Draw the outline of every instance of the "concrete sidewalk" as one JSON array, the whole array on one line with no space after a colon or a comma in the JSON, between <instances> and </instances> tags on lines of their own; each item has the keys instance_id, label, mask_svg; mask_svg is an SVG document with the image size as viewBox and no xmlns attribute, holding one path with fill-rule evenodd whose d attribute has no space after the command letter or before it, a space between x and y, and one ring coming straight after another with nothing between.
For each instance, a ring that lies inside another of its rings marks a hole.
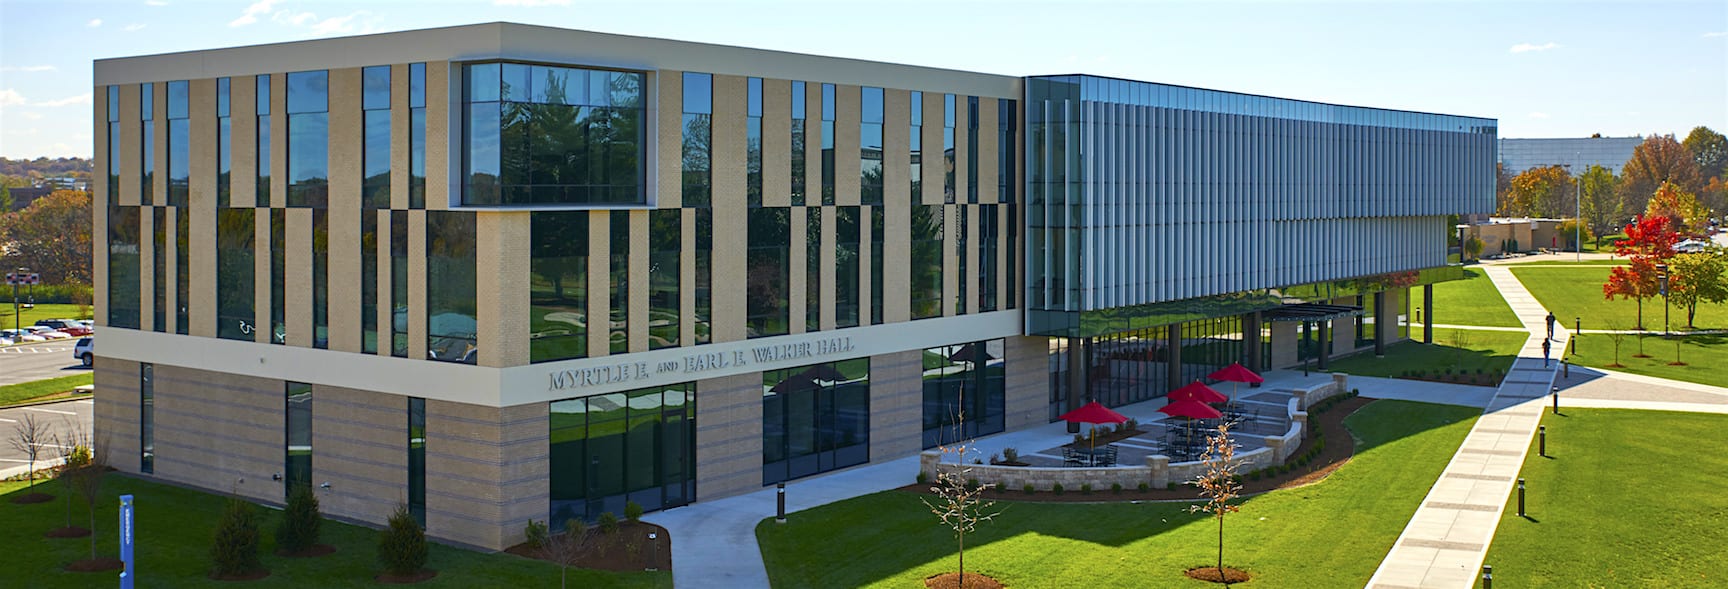
<instances>
[{"instance_id":1,"label":"concrete sidewalk","mask_svg":"<svg viewBox=\"0 0 1728 589\"><path fill-rule=\"evenodd\" d=\"M1484 266L1486 272L1531 334L1510 371L1465 440L1432 488L1368 584L1372 589L1465 588L1473 586L1546 404L1559 364L1542 358L1546 311L1505 266ZM1553 352L1564 350L1570 334L1557 324Z\"/></svg>"}]
</instances>

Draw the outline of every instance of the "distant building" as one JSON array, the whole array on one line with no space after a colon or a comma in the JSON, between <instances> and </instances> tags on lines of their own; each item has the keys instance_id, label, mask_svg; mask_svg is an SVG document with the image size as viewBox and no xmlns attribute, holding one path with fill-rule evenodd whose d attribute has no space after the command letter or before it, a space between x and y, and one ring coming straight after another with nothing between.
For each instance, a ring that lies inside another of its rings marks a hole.
<instances>
[{"instance_id":1,"label":"distant building","mask_svg":"<svg viewBox=\"0 0 1728 589\"><path fill-rule=\"evenodd\" d=\"M1617 175L1626 161L1630 159L1636 146L1643 142L1643 136L1624 137L1555 138L1547 139L1522 139L1500 138L1500 161L1508 174L1515 175L1531 168L1553 165L1567 166L1575 176L1589 165L1600 165Z\"/></svg>"},{"instance_id":2,"label":"distant building","mask_svg":"<svg viewBox=\"0 0 1728 589\"><path fill-rule=\"evenodd\" d=\"M55 189L51 187L14 187L10 189L10 194L12 198L12 210L22 210L28 206L37 199L48 195Z\"/></svg>"}]
</instances>

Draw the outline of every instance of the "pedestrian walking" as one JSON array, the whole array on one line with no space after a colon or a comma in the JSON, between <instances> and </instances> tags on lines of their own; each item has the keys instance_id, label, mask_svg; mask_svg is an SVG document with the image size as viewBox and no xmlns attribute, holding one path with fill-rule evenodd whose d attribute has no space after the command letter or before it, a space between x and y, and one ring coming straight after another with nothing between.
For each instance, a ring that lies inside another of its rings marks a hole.
<instances>
[{"instance_id":1,"label":"pedestrian walking","mask_svg":"<svg viewBox=\"0 0 1728 589\"><path fill-rule=\"evenodd\" d=\"M1544 357L1544 366L1546 369L1549 365L1551 347L1551 340L1545 339L1542 343L1542 349Z\"/></svg>"},{"instance_id":2,"label":"pedestrian walking","mask_svg":"<svg viewBox=\"0 0 1728 589\"><path fill-rule=\"evenodd\" d=\"M1547 337L1549 339L1553 339L1554 335L1554 329L1556 318L1552 312L1549 312L1546 317Z\"/></svg>"}]
</instances>

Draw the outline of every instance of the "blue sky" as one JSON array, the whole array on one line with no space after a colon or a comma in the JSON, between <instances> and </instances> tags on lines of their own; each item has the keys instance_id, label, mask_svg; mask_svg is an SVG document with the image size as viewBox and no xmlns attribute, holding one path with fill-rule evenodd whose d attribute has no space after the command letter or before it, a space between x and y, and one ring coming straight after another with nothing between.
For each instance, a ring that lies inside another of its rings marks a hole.
<instances>
[{"instance_id":1,"label":"blue sky","mask_svg":"<svg viewBox=\"0 0 1728 589\"><path fill-rule=\"evenodd\" d=\"M518 0L328 2L312 0L0 0L0 157L85 156L91 154L91 63L94 59L463 24L501 20L1017 75L1087 73L1320 101L1498 118L1502 138L1684 133L1698 124L1728 131L1728 2L1720 0L1677 2L1155 2L881 1L866 3L817 0L709 2Z\"/></svg>"}]
</instances>

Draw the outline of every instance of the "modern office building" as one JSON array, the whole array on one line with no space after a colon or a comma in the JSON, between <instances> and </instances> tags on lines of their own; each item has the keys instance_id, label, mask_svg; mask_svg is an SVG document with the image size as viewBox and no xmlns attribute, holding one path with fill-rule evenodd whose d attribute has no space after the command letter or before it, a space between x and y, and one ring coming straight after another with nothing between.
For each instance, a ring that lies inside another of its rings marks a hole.
<instances>
[{"instance_id":1,"label":"modern office building","mask_svg":"<svg viewBox=\"0 0 1728 589\"><path fill-rule=\"evenodd\" d=\"M1500 161L1505 172L1514 176L1531 168L1558 165L1573 170L1572 174L1577 175L1590 166L1602 166L1616 175L1631 157L1636 147L1644 141L1644 137L1633 136L1629 137L1600 137L1523 139L1505 138L1499 140Z\"/></svg>"},{"instance_id":2,"label":"modern office building","mask_svg":"<svg viewBox=\"0 0 1728 589\"><path fill-rule=\"evenodd\" d=\"M1264 369L1325 360L1409 337L1409 289L1458 275L1446 265L1447 215L1493 209L1495 120L1322 104L1089 76L1014 77L497 23L96 62L97 288L104 351L96 366L98 427L120 470L276 503L291 484L317 484L328 514L373 523L406 502L437 539L498 550L518 541L525 521L622 511L626 500L660 510L869 462L902 457L946 441L1040 424L1089 397L1116 405L1150 398L1234 360Z\"/></svg>"}]
</instances>

